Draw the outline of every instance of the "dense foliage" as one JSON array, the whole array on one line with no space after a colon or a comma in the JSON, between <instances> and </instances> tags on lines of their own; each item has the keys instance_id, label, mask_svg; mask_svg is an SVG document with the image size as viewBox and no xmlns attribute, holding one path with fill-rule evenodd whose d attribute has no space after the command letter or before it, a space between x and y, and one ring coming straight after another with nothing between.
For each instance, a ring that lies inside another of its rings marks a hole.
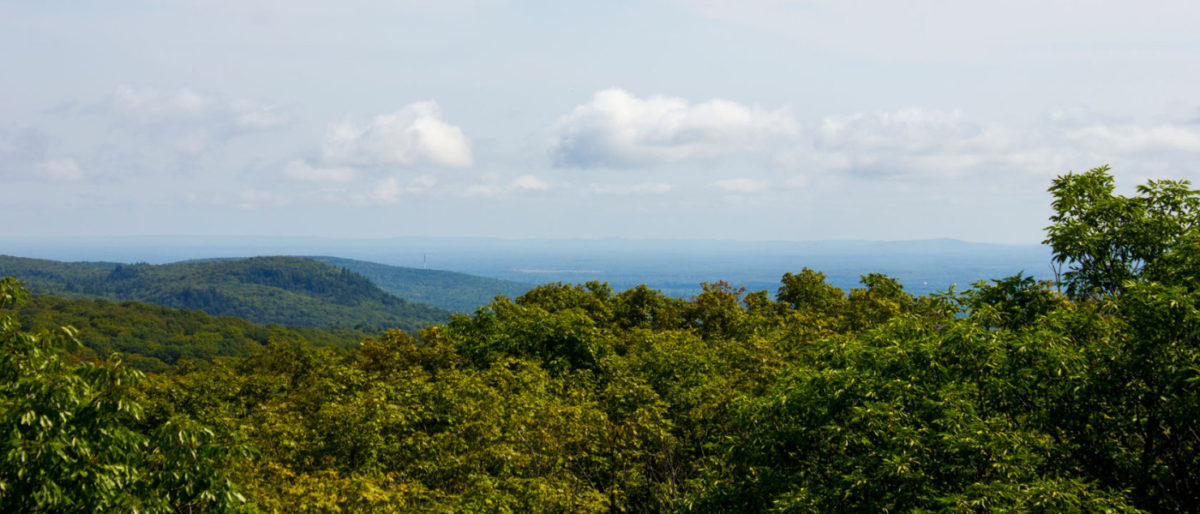
<instances>
[{"instance_id":1,"label":"dense foliage","mask_svg":"<svg viewBox=\"0 0 1200 514\"><path fill-rule=\"evenodd\" d=\"M142 374L122 366L116 358L104 363L69 364L62 351L79 346L72 328L36 332L20 331L11 316L0 317L0 428L0 510L7 512L56 511L121 511L174 512L193 509L225 511L244 505L244 497L236 492L228 474L230 461L248 455L245 446L228 435L181 416L148 416L139 400L143 393L137 386ZM10 277L0 282L0 310L24 301L22 292Z\"/></svg>"},{"instance_id":2,"label":"dense foliage","mask_svg":"<svg viewBox=\"0 0 1200 514\"><path fill-rule=\"evenodd\" d=\"M1200 295L1191 276L1161 262L1188 261L1195 230L1192 216L1162 216L1151 208L1109 219L1103 231L1065 229L1086 205L1068 200L1073 180L1105 179L1104 169L1056 181L1056 217L1048 238L1066 269L1067 294L1023 275L976 283L970 290L914 298L889 276L865 274L860 288L842 292L813 269L785 275L775 296L713 282L692 300L675 299L643 287L616 292L604 284L547 284L414 334L395 330L362 341L356 352L343 353L277 338L247 358L188 363L133 383L106 378L132 373L117 365L67 364L39 342L54 339L17 330L10 315L4 325L4 387L0 415L10 427L0 493L6 507L63 510L76 505L109 506L144 500L147 512L195 505L212 510L295 512L888 511L1195 512L1200 501ZM1158 241L1159 250L1119 250L1101 259L1078 248L1112 248L1109 231L1126 231L1121 240ZM150 457L181 454L157 433L177 427L197 429L179 440L203 449L178 462ZM1141 195L1195 196L1185 182L1141 190ZM1131 256L1123 273L1092 273L1093 265ZM99 457L89 460L58 452L78 440ZM1135 226L1151 227L1169 236L1134 237ZM62 395L65 386L95 393ZM180 466L165 476L156 466ZM39 456L20 463L12 455ZM28 435L44 425L48 435Z\"/></svg>"},{"instance_id":3,"label":"dense foliage","mask_svg":"<svg viewBox=\"0 0 1200 514\"><path fill-rule=\"evenodd\" d=\"M443 321L450 312L404 300L388 294L359 274L308 259L292 257L266 257L188 262L160 265L126 265L111 263L69 263L4 256L0 256L0 276L11 275L21 279L35 293L77 298L101 298L117 301L137 301L181 309L198 309L215 316L236 316L258 324L274 323L291 326L355 328L375 331L395 327L411 330Z\"/></svg>"},{"instance_id":4,"label":"dense foliage","mask_svg":"<svg viewBox=\"0 0 1200 514\"><path fill-rule=\"evenodd\" d=\"M164 371L181 360L211 360L217 357L247 357L274 339L303 340L313 345L334 347L345 350L357 347L359 341L369 334L353 329L327 329L255 324L239 318L212 316L198 310L182 310L136 302L113 302L106 300L68 299L42 295L31 297L15 310L16 319L24 328L32 331L47 330L62 326L71 326L78 330L77 337L84 347L76 353L76 357L87 360L103 360L113 353L120 353L125 364L144 371Z\"/></svg>"}]
</instances>

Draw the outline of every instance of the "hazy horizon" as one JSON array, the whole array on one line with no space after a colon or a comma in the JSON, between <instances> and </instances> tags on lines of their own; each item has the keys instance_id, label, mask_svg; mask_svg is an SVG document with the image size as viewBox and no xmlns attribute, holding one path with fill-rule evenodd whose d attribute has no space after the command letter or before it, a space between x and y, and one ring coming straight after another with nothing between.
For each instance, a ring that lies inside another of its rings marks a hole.
<instances>
[{"instance_id":1,"label":"hazy horizon","mask_svg":"<svg viewBox=\"0 0 1200 514\"><path fill-rule=\"evenodd\" d=\"M619 290L644 283L669 295L686 297L699 293L701 283L722 280L754 290L775 290L782 274L809 268L827 273L830 283L844 289L858 287L859 276L877 271L897 278L916 295L944 290L953 285L961 289L978 280L996 279L1020 273L1049 279L1050 250L1045 246L975 243L946 239L915 241L776 241L585 239L412 238L348 239L307 237L229 238L208 237L74 238L24 238L0 237L0 254L65 261L94 261L161 264L197 259L228 258L281 255L341 257L404 267L452 271L531 284L554 282L579 283L594 280L608 282Z\"/></svg>"}]
</instances>

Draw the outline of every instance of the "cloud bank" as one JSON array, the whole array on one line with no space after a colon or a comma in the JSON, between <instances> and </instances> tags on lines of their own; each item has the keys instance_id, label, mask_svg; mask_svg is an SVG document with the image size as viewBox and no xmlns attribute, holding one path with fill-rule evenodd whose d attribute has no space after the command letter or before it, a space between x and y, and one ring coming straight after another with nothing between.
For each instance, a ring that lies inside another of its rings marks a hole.
<instances>
[{"instance_id":1,"label":"cloud bank","mask_svg":"<svg viewBox=\"0 0 1200 514\"><path fill-rule=\"evenodd\" d=\"M723 100L692 103L680 98L659 95L640 98L618 88L598 91L589 102L577 106L553 125L549 151L556 167L654 169L673 164L719 163L712 170L755 171L755 179L696 175L696 168L653 171L662 178L694 182L706 180L720 192L743 194L761 193L772 189L804 187L811 176L859 180L937 181L942 180L1019 180L1030 175L1045 176L1106 163L1136 163L1154 173L1175 175L1195 173L1192 164L1200 151L1200 124L1189 122L1117 122L1098 113L1077 109L1068 117L1055 110L1037 123L1020 126L972 119L964 111L909 107L892 110L827 115L811 123L815 130L800 131L801 123L785 110L772 111ZM593 191L633 193L632 189L594 186Z\"/></svg>"},{"instance_id":2,"label":"cloud bank","mask_svg":"<svg viewBox=\"0 0 1200 514\"><path fill-rule=\"evenodd\" d=\"M907 108L899 110L824 117L813 141L812 165L816 169L847 173L860 178L884 179L888 177L933 180L961 177L981 177L991 174L1053 174L1109 163L1132 163L1169 175L1194 173L1194 161L1200 151L1200 126L1189 123L1142 123L1103 121L1103 116L1084 113L1066 117L1052 113L1042 123L1024 127L971 121L960 111Z\"/></svg>"}]
</instances>

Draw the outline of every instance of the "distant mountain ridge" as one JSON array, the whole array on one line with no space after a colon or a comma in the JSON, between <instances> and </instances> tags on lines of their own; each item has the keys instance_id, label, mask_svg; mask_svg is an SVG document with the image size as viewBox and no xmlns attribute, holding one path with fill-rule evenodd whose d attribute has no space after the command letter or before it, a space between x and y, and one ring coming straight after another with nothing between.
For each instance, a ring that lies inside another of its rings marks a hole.
<instances>
[{"instance_id":1,"label":"distant mountain ridge","mask_svg":"<svg viewBox=\"0 0 1200 514\"><path fill-rule=\"evenodd\" d=\"M449 271L433 270L394 266L372 262L328 256L313 256L308 258L357 273L367 278L382 289L401 298L456 312L468 313L489 302L498 294L514 298L533 288L532 284L490 278Z\"/></svg>"},{"instance_id":2,"label":"distant mountain ridge","mask_svg":"<svg viewBox=\"0 0 1200 514\"><path fill-rule=\"evenodd\" d=\"M450 313L446 310L405 300L386 292L358 273L313 260L299 257L261 257L166 264L71 263L0 255L0 276L15 275L34 293L74 298L101 298L119 301L131 300L180 309L198 309L215 316L236 316L255 323L270 323L306 327L336 327L372 330L392 327L413 330L443 321Z\"/></svg>"},{"instance_id":3,"label":"distant mountain ridge","mask_svg":"<svg viewBox=\"0 0 1200 514\"><path fill-rule=\"evenodd\" d=\"M97 260L173 262L185 259L263 255L330 255L388 265L420 268L427 257L430 268L523 283L606 281L618 291L644 284L671 296L685 298L701 293L700 282L722 280L754 290L775 291L783 274L807 267L827 273L831 285L844 289L859 287L859 276L877 271L899 279L910 293L927 294L956 286L960 290L975 281L1024 273L1040 279L1054 278L1049 247L1038 244L983 243L950 239L900 240L887 241L855 240L762 241L665 239L513 239L454 237L406 237L374 239L301 237L187 236L91 237L68 238L0 237L0 252L63 260Z\"/></svg>"}]
</instances>

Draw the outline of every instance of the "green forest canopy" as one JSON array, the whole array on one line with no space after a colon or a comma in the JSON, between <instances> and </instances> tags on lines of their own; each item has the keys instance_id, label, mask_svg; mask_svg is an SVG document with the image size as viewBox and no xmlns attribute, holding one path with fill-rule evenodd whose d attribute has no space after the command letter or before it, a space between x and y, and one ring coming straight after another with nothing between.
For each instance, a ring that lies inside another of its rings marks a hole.
<instances>
[{"instance_id":1,"label":"green forest canopy","mask_svg":"<svg viewBox=\"0 0 1200 514\"><path fill-rule=\"evenodd\" d=\"M132 301L114 302L102 299L68 299L45 295L31 295L26 302L14 311L16 319L24 329L33 331L46 330L61 326L72 326L78 330L78 339L84 347L77 352L76 358L105 360L112 353L120 353L125 364L144 371L164 371L181 360L212 360L219 357L246 357L266 345L273 339L302 340L312 345L333 347L344 351L354 348L369 334L360 330L341 328L284 327L279 325L259 325L231 316L215 317L198 310L183 310Z\"/></svg>"},{"instance_id":2,"label":"green forest canopy","mask_svg":"<svg viewBox=\"0 0 1200 514\"><path fill-rule=\"evenodd\" d=\"M692 300L671 299L643 286L617 293L603 283L542 285L515 299L499 298L472 315L457 315L414 336L395 330L361 341L357 351L343 354L295 341L275 340L245 359L184 363L165 373L142 375L112 359L104 363L71 363L57 349L75 344L72 329L26 332L7 314L0 329L0 426L12 427L0 443L0 510L108 509L304 512L498 511L502 512L687 511L691 512L996 510L1194 512L1200 503L1200 393L1200 292L1196 288L1196 193L1187 182L1152 182L1127 199L1113 194L1107 167L1054 180L1054 217L1046 235L1063 273L1060 283L1039 282L1021 275L976 283L968 291L913 297L889 276L865 274L861 287L842 292L809 268L785 275L775 296L712 282ZM0 305L18 302L23 293L10 279L0 286Z\"/></svg>"}]
</instances>

